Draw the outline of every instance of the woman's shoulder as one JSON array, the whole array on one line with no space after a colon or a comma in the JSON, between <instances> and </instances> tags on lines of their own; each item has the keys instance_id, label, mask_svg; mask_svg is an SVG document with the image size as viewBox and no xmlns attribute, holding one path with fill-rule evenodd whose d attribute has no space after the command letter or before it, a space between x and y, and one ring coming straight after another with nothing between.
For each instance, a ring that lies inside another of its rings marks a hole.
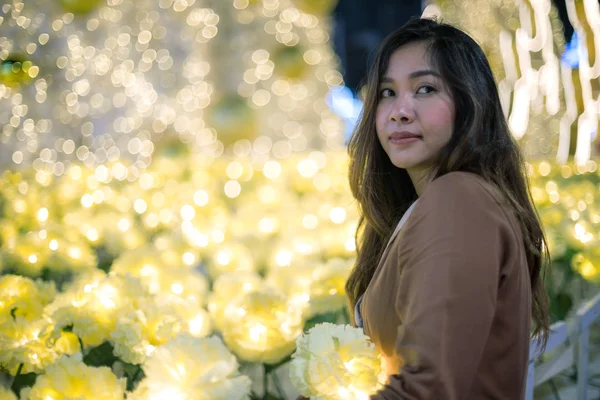
<instances>
[{"instance_id":1,"label":"woman's shoulder","mask_svg":"<svg viewBox=\"0 0 600 400\"><path fill-rule=\"evenodd\" d=\"M477 174L466 172L458 171L449 173L437 178L429 184L422 195L419 199L419 206L422 208L429 208L431 213L431 208L445 210L446 212L451 209L455 212L462 214L469 214L474 215L482 213L498 212L503 213L507 211L507 205L501 192L495 185Z\"/></svg>"},{"instance_id":2,"label":"woman's shoulder","mask_svg":"<svg viewBox=\"0 0 600 400\"><path fill-rule=\"evenodd\" d=\"M473 195L481 195L486 194L490 197L496 200L500 200L501 194L499 189L492 183L477 174L469 172L458 171L448 173L437 178L430 183L425 190L422 197L434 198L439 199L441 195L446 198L450 197L469 198Z\"/></svg>"}]
</instances>

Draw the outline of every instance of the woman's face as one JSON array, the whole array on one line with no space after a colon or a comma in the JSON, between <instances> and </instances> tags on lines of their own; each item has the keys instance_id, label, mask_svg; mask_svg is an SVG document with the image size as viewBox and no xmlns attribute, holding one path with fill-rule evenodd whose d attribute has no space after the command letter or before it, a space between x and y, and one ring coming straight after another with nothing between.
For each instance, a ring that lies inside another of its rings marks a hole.
<instances>
[{"instance_id":1,"label":"woman's face","mask_svg":"<svg viewBox=\"0 0 600 400\"><path fill-rule=\"evenodd\" d=\"M427 59L425 43L411 43L401 47L392 54L387 70L380 83L379 97L376 112L376 130L381 145L395 167L406 169L411 176L415 173L428 172L433 166L434 159L442 148L449 140L452 133L455 113L454 104L447 88L438 72L431 67Z\"/></svg>"}]
</instances>

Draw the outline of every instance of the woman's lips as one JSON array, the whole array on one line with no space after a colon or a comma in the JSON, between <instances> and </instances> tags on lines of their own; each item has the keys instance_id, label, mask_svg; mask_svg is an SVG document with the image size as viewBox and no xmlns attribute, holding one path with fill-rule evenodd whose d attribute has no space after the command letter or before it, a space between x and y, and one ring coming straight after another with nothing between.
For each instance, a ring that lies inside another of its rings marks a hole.
<instances>
[{"instance_id":1,"label":"woman's lips","mask_svg":"<svg viewBox=\"0 0 600 400\"><path fill-rule=\"evenodd\" d=\"M392 144L399 144L397 145L410 144L416 142L422 139L422 137L418 135L409 134L392 134L389 139Z\"/></svg>"}]
</instances>

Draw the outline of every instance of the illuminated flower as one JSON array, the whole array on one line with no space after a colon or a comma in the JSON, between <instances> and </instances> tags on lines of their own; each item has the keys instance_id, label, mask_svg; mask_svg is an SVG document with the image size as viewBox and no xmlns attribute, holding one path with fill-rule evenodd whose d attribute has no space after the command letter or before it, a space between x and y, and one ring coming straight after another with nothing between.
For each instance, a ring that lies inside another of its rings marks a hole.
<instances>
[{"instance_id":1,"label":"illuminated flower","mask_svg":"<svg viewBox=\"0 0 600 400\"><path fill-rule=\"evenodd\" d=\"M241 400L249 398L251 383L249 378L239 374L238 369L239 365L236 359L218 337L196 338L186 335L179 335L164 345L157 347L153 354L147 358L143 365L143 369L146 376L131 396L136 400L157 400L161 399L178 400Z\"/></svg>"},{"instance_id":2,"label":"illuminated flower","mask_svg":"<svg viewBox=\"0 0 600 400\"><path fill-rule=\"evenodd\" d=\"M0 278L0 321L13 317L22 317L28 320L32 320L40 318L43 312L44 307L53 299L56 293L55 286L53 282L34 281L28 278L14 275L6 275Z\"/></svg>"},{"instance_id":3,"label":"illuminated flower","mask_svg":"<svg viewBox=\"0 0 600 400\"><path fill-rule=\"evenodd\" d=\"M91 367L84 364L80 352L74 355L61 357L54 365L49 366L43 374L37 377L35 384L30 388L24 389L21 393L21 400L36 400L59 399L70 400L83 399L106 400L123 400L126 386L126 379L116 377L108 367Z\"/></svg>"},{"instance_id":4,"label":"illuminated flower","mask_svg":"<svg viewBox=\"0 0 600 400\"><path fill-rule=\"evenodd\" d=\"M315 315L339 310L345 306L346 300L345 284L350 273L354 260L332 259L326 263L318 265L315 269L312 275L312 283L310 289L310 312L308 317Z\"/></svg>"},{"instance_id":5,"label":"illuminated flower","mask_svg":"<svg viewBox=\"0 0 600 400\"><path fill-rule=\"evenodd\" d=\"M73 332L79 337L85 346L96 346L108 339L115 328L120 316L126 313L140 308L142 303L146 300L148 293L138 280L130 276L94 274L93 279L87 280L83 277L75 282L69 291L58 296L55 301L47 307L52 320L55 324L54 337L65 327L71 327Z\"/></svg>"},{"instance_id":6,"label":"illuminated flower","mask_svg":"<svg viewBox=\"0 0 600 400\"><path fill-rule=\"evenodd\" d=\"M20 365L24 364L21 373L28 373L33 372L40 373L49 365L53 364L62 353L67 353L72 351L72 347L68 346L69 338L60 336L53 347L51 337L52 327L49 323L41 319L35 321L27 320L22 317L17 317L4 320L0 325L0 366L14 375L18 370ZM59 347L55 344L60 342Z\"/></svg>"},{"instance_id":7,"label":"illuminated flower","mask_svg":"<svg viewBox=\"0 0 600 400\"><path fill-rule=\"evenodd\" d=\"M180 259L181 265L173 265L165 260L165 255L152 246L147 246L140 249L130 251L123 254L115 261L111 267L111 271L118 274L129 274L139 278L152 294L164 292L169 292L184 298L192 300L197 300L204 304L208 291L208 283L206 278L200 273L188 266L182 265L184 261ZM193 254L189 253L190 257L194 258ZM181 258L186 258L184 253Z\"/></svg>"},{"instance_id":8,"label":"illuminated flower","mask_svg":"<svg viewBox=\"0 0 600 400\"><path fill-rule=\"evenodd\" d=\"M40 276L44 269L54 272L73 272L77 273L94 268L97 264L96 256L90 247L77 235L67 232L61 232L59 227L51 223L49 228L37 231L32 231L24 235L16 237L14 241L7 245L3 255L17 273L33 277Z\"/></svg>"},{"instance_id":9,"label":"illuminated flower","mask_svg":"<svg viewBox=\"0 0 600 400\"><path fill-rule=\"evenodd\" d=\"M385 380L384 361L368 338L361 329L355 328L348 325L336 325L329 323L323 323L315 326L304 335L297 338L297 349L293 355L290 370L290 381L303 396L328 400L341 399L367 399L369 394L376 392L381 386Z\"/></svg>"},{"instance_id":10,"label":"illuminated flower","mask_svg":"<svg viewBox=\"0 0 600 400\"><path fill-rule=\"evenodd\" d=\"M209 274L213 279L224 273L229 272L251 272L255 271L256 266L250 250L244 246L236 243L228 243L216 249L208 264L208 270Z\"/></svg>"},{"instance_id":11,"label":"illuminated flower","mask_svg":"<svg viewBox=\"0 0 600 400\"><path fill-rule=\"evenodd\" d=\"M182 316L178 314L177 309L169 302L161 302L155 297L140 304L138 309L130 311L122 315L116 324L115 330L111 333L110 340L114 347L114 353L124 361L134 364L141 364L149 353L157 346L164 344L181 332L187 329L187 323Z\"/></svg>"},{"instance_id":12,"label":"illuminated flower","mask_svg":"<svg viewBox=\"0 0 600 400\"><path fill-rule=\"evenodd\" d=\"M235 298L242 296L250 291L263 287L264 283L259 275L253 272L237 272L220 275L213 284L213 290L209 298L208 309L214 324L218 330L222 330L225 326L227 320L235 317L232 313L238 311L232 307L228 307Z\"/></svg>"},{"instance_id":13,"label":"illuminated flower","mask_svg":"<svg viewBox=\"0 0 600 400\"><path fill-rule=\"evenodd\" d=\"M294 349L296 339L302 330L304 323L302 307L289 302L287 298L280 294L266 289L260 291L252 291L243 296L238 297L227 306L223 335L225 342L238 356L247 361L273 364L278 362L291 353Z\"/></svg>"},{"instance_id":14,"label":"illuminated flower","mask_svg":"<svg viewBox=\"0 0 600 400\"><path fill-rule=\"evenodd\" d=\"M350 272L353 260L337 259L331 259L325 263L309 262L302 262L294 263L290 266L271 269L266 279L268 283L282 291L294 304L307 306L306 319L316 315L340 310L346 303L345 284Z\"/></svg>"},{"instance_id":15,"label":"illuminated flower","mask_svg":"<svg viewBox=\"0 0 600 400\"><path fill-rule=\"evenodd\" d=\"M591 282L600 283L600 241L591 242L585 249L573 256L571 263L573 269L579 273L582 277Z\"/></svg>"}]
</instances>

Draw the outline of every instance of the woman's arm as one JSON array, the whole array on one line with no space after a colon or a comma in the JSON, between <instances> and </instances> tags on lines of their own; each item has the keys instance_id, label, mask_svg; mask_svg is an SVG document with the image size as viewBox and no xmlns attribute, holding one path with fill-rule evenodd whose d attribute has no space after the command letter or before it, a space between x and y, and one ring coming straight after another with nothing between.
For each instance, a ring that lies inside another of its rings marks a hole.
<instances>
[{"instance_id":1,"label":"woman's arm","mask_svg":"<svg viewBox=\"0 0 600 400\"><path fill-rule=\"evenodd\" d=\"M463 174L449 174L433 182L420 200L406 237L410 244L402 262L403 268L395 305L403 320L397 335L396 352L404 363L399 375L391 375L388 386L370 398L374 400L421 400L432 399L459 400L467 397L488 338L496 308L496 297L505 245L511 232L502 209L475 178L465 179Z\"/></svg>"}]
</instances>

